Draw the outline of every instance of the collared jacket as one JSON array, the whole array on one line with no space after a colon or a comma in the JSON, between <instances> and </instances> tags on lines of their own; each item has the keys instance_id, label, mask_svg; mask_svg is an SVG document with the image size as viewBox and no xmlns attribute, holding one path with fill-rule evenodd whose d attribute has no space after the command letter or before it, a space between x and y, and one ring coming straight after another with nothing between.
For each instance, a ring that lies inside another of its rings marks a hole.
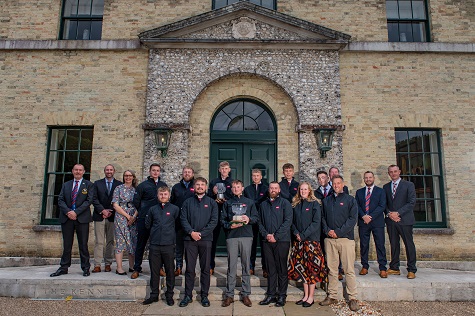
<instances>
[{"instance_id":1,"label":"collared jacket","mask_svg":"<svg viewBox=\"0 0 475 316\"><path fill-rule=\"evenodd\" d=\"M256 208L258 208L260 204L268 198L268 186L262 182L258 184L257 191L256 189L256 185L252 184L248 186L244 189L244 196L254 201L256 205Z\"/></svg>"},{"instance_id":2,"label":"collared jacket","mask_svg":"<svg viewBox=\"0 0 475 316\"><path fill-rule=\"evenodd\" d=\"M258 220L259 226L259 232L265 241L268 234L274 234L274 238L278 241L291 241L291 232L290 232L293 216L293 211L290 202L279 196L273 201L269 198L260 204Z\"/></svg>"},{"instance_id":3,"label":"collared jacket","mask_svg":"<svg viewBox=\"0 0 475 316\"><path fill-rule=\"evenodd\" d=\"M343 192L336 196L333 194L326 197L323 201L323 217L322 221L324 234L328 235L329 230L334 230L338 238L347 238L354 241L354 228L356 224L358 216L357 203L353 197Z\"/></svg>"},{"instance_id":4,"label":"collared jacket","mask_svg":"<svg viewBox=\"0 0 475 316\"><path fill-rule=\"evenodd\" d=\"M164 186L168 185L164 182L160 181L160 176L156 185L153 178L149 177L137 186L135 194L133 199L133 203L138 211L138 219L145 219L149 209L153 206L158 205L159 202L157 196L157 192L158 188Z\"/></svg>"},{"instance_id":5,"label":"collared jacket","mask_svg":"<svg viewBox=\"0 0 475 316\"><path fill-rule=\"evenodd\" d=\"M184 183L184 179L181 179L179 183L175 184L172 188L171 193L171 197L170 202L175 205L179 207L181 209L182 206L185 200L195 195L194 186L193 188L194 182L194 178L192 178L189 183L187 188ZM180 218L178 218L175 224L177 226L175 227L177 231L182 229Z\"/></svg>"},{"instance_id":6,"label":"collared jacket","mask_svg":"<svg viewBox=\"0 0 475 316\"><path fill-rule=\"evenodd\" d=\"M297 194L299 183L292 178L292 180L289 185L289 183L285 177L282 177L282 179L280 183L279 181L280 191L280 197L284 198L290 202L291 203L294 196Z\"/></svg>"},{"instance_id":7,"label":"collared jacket","mask_svg":"<svg viewBox=\"0 0 475 316\"><path fill-rule=\"evenodd\" d=\"M240 197L234 195L232 198L226 201L223 207L221 218L221 223L224 228L225 233L227 239L233 238L246 237L253 237L253 233L252 224L256 224L258 221L258 215L256 207L254 201L241 195ZM232 229L230 228L232 223L231 222L233 218L234 214L232 210L233 204L241 204L246 207L246 214L249 218L249 223L238 228Z\"/></svg>"},{"instance_id":8,"label":"collared jacket","mask_svg":"<svg viewBox=\"0 0 475 316\"><path fill-rule=\"evenodd\" d=\"M218 207L216 202L208 196L204 195L201 199L201 202L196 195L184 201L180 214L181 224L185 232L184 240L192 240L191 235L192 231L201 233L201 240L208 241L213 241L213 230L218 223Z\"/></svg>"},{"instance_id":9,"label":"collared jacket","mask_svg":"<svg viewBox=\"0 0 475 316\"><path fill-rule=\"evenodd\" d=\"M175 225L175 221L179 216L180 211L178 207L168 202L163 205L161 204L153 206L149 209L148 213L145 220L145 227L150 230L150 237L149 241L151 245L159 246L174 245L176 241Z\"/></svg>"},{"instance_id":10,"label":"collared jacket","mask_svg":"<svg viewBox=\"0 0 475 316\"><path fill-rule=\"evenodd\" d=\"M112 182L111 189L109 193L107 190L106 179L102 177L102 179L95 181L93 186L94 190L93 200L92 203L94 207L93 216L93 221L103 221L104 219L101 213L104 209L108 209L112 210L112 215L106 219L109 221L114 223L115 212L112 206L113 193L116 187L122 184L122 182L114 178Z\"/></svg>"},{"instance_id":11,"label":"collared jacket","mask_svg":"<svg viewBox=\"0 0 475 316\"><path fill-rule=\"evenodd\" d=\"M291 228L292 232L295 236L299 235L302 241L320 241L321 229L322 224L321 219L321 209L320 205L317 200L313 201L309 201L305 199L303 200L293 208L293 222Z\"/></svg>"}]
</instances>

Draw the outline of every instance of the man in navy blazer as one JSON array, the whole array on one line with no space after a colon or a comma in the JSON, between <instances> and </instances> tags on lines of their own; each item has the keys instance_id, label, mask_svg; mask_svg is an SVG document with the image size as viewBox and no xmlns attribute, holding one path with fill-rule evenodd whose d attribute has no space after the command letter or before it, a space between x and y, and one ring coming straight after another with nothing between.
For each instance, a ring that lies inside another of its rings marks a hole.
<instances>
[{"instance_id":1,"label":"man in navy blazer","mask_svg":"<svg viewBox=\"0 0 475 316\"><path fill-rule=\"evenodd\" d=\"M355 197L357 202L358 212L358 220L360 243L360 251L362 268L359 275L367 275L369 267L368 258L370 236L372 232L376 248L377 258L379 266L379 274L381 278L387 278L386 266L387 264L385 244L385 234L384 229L385 225L386 195L383 189L374 185L374 174L371 170L364 173L364 181L366 186L357 190Z\"/></svg>"},{"instance_id":2,"label":"man in navy blazer","mask_svg":"<svg viewBox=\"0 0 475 316\"><path fill-rule=\"evenodd\" d=\"M123 183L114 178L115 168L113 165L109 164L104 167L105 177L94 182L94 194L92 202L94 206L93 216L95 241L94 250L94 268L91 273L101 272L101 264L104 258L105 272L110 272L112 263L114 258L114 222L115 212L112 206L112 202L113 193L116 187Z\"/></svg>"},{"instance_id":3,"label":"man in navy blazer","mask_svg":"<svg viewBox=\"0 0 475 316\"><path fill-rule=\"evenodd\" d=\"M400 178L401 171L397 165L390 165L388 168L388 173L392 181L383 186L387 199L387 204L386 211L387 215L386 222L391 248L391 260L387 274L392 275L401 275L399 270L400 262L399 258L400 254L400 238L402 238L406 250L407 268L408 273L407 276L408 279L414 279L417 270L416 265L416 250L413 238L413 226L415 222L414 212L414 208L416 201L416 196L415 187L413 183Z\"/></svg>"},{"instance_id":4,"label":"man in navy blazer","mask_svg":"<svg viewBox=\"0 0 475 316\"><path fill-rule=\"evenodd\" d=\"M93 184L89 181L83 178L85 171L84 165L79 164L75 164L72 170L74 179L64 183L58 198L59 215L59 219L61 226L63 241L63 253L61 259L60 268L49 276L54 277L59 276L63 274L67 274L71 263L71 255L74 236L74 231L76 231L80 254L81 268L85 277L90 276L90 258L88 248L89 224L92 220L90 206L93 199ZM76 194L76 200L73 199Z\"/></svg>"}]
</instances>

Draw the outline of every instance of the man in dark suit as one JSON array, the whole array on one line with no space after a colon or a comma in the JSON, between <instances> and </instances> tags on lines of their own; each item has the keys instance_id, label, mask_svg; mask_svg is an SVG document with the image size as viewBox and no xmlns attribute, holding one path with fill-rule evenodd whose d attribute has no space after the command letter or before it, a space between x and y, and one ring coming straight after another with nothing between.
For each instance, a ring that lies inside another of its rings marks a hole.
<instances>
[{"instance_id":1,"label":"man in dark suit","mask_svg":"<svg viewBox=\"0 0 475 316\"><path fill-rule=\"evenodd\" d=\"M356 191L355 197L357 202L358 210L358 220L360 243L360 251L362 268L359 273L361 275L367 275L369 267L368 258L370 236L372 232L376 248L378 264L379 264L379 274L381 278L387 278L386 266L387 264L385 244L385 236L384 229L385 225L386 195L383 189L374 185L374 173L370 171L364 172L364 181L366 186Z\"/></svg>"},{"instance_id":2,"label":"man in dark suit","mask_svg":"<svg viewBox=\"0 0 475 316\"><path fill-rule=\"evenodd\" d=\"M319 186L314 192L315 196L322 201L325 197L334 193L333 189L330 183L329 182L330 179L326 171L321 170L317 172L317 179Z\"/></svg>"},{"instance_id":3,"label":"man in dark suit","mask_svg":"<svg viewBox=\"0 0 475 316\"><path fill-rule=\"evenodd\" d=\"M105 272L110 272L114 256L114 221L115 213L111 204L114 189L123 183L114 178L115 168L113 165L109 164L104 167L105 178L95 181L94 186L94 194L92 202L94 206L93 216L95 240L94 253L94 268L91 273L101 272L101 263L104 258Z\"/></svg>"},{"instance_id":4,"label":"man in dark suit","mask_svg":"<svg viewBox=\"0 0 475 316\"><path fill-rule=\"evenodd\" d=\"M413 226L415 222L414 212L414 208L416 201L415 187L413 183L400 178L401 171L397 165L390 165L388 168L388 173L392 181L384 185L383 188L386 194L387 202L386 212L387 214L386 222L391 248L391 260L387 274L392 275L401 275L399 270L400 262L399 258L400 254L400 238L402 238L406 250L408 279L414 279L417 270L416 265L416 250L413 238Z\"/></svg>"},{"instance_id":5,"label":"man in dark suit","mask_svg":"<svg viewBox=\"0 0 475 316\"><path fill-rule=\"evenodd\" d=\"M76 231L80 254L81 268L85 277L90 276L90 259L88 247L89 224L92 220L90 208L93 198L93 184L89 181L82 178L85 172L84 166L80 164L75 164L72 170L74 179L64 183L58 198L59 215L59 219L61 226L63 241L63 253L61 258L60 267L57 271L51 274L50 277L55 277L63 274L67 274L71 263L71 255L74 236L74 231Z\"/></svg>"}]
</instances>

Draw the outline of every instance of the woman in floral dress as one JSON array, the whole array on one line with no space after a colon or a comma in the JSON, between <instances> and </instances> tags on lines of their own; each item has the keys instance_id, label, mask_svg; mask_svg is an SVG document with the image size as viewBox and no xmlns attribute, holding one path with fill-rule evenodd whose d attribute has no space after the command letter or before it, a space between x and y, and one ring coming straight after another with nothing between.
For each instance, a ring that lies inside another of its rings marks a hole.
<instances>
[{"instance_id":1,"label":"woman in floral dress","mask_svg":"<svg viewBox=\"0 0 475 316\"><path fill-rule=\"evenodd\" d=\"M115 229L115 254L117 266L116 274L123 275L127 274L124 270L122 264L123 254L124 250L128 252L129 260L129 265L134 263L134 257L137 240L137 231L135 222L138 212L132 202L137 184L135 172L131 170L126 170L123 174L123 184L115 188L112 201L113 207L116 212L114 223Z\"/></svg>"}]
</instances>

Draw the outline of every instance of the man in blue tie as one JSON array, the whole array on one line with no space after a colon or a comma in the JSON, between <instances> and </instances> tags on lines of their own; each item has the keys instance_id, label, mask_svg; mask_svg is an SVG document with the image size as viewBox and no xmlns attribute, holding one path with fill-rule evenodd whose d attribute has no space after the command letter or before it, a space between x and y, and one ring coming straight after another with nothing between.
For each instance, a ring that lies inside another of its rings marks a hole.
<instances>
[{"instance_id":1,"label":"man in blue tie","mask_svg":"<svg viewBox=\"0 0 475 316\"><path fill-rule=\"evenodd\" d=\"M63 253L61 258L60 267L57 271L51 274L50 277L56 277L64 274L68 274L68 269L71 264L71 257L74 234L76 232L80 254L81 268L85 277L90 276L90 258L88 248L89 224L92 220L90 206L93 199L93 184L89 181L83 178L85 171L83 164L75 164L72 170L74 179L64 183L58 198L59 216L59 220L61 227L63 242Z\"/></svg>"},{"instance_id":2,"label":"man in blue tie","mask_svg":"<svg viewBox=\"0 0 475 316\"><path fill-rule=\"evenodd\" d=\"M369 267L368 258L370 236L372 232L376 248L377 258L379 266L379 274L381 278L387 278L386 266L387 264L385 244L385 234L384 229L385 225L386 195L383 189L374 185L374 173L367 170L364 174L364 180L365 186L357 191L355 196L358 208L358 222L360 242L360 248L362 268L359 273L361 275L367 275Z\"/></svg>"},{"instance_id":3,"label":"man in blue tie","mask_svg":"<svg viewBox=\"0 0 475 316\"><path fill-rule=\"evenodd\" d=\"M94 268L91 273L101 272L101 264L104 258L105 272L110 272L112 263L114 258L114 221L115 213L111 205L114 189L123 182L114 179L115 169L113 165L109 164L104 167L105 178L95 181L94 186L94 196L92 202L94 206L93 216L95 241L94 250Z\"/></svg>"}]
</instances>

